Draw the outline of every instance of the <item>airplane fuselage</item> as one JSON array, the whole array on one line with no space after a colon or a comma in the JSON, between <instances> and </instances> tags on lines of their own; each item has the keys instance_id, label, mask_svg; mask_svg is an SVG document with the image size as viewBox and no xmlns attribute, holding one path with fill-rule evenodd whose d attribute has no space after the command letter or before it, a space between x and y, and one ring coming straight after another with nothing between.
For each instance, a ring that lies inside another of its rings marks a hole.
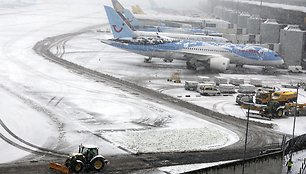
<instances>
[{"instance_id":1,"label":"airplane fuselage","mask_svg":"<svg viewBox=\"0 0 306 174\"><path fill-rule=\"evenodd\" d=\"M194 58L205 61L210 56L221 56L229 59L230 63L237 64L261 65L262 66L272 66L281 65L284 61L277 55L267 56L265 52L258 51L250 47L250 49L246 49L245 46L241 45L241 48L231 44L212 43L204 42L177 41L172 41L165 43L157 43L153 40L141 40L127 41L113 40L103 41L103 42L116 47L132 52L146 56L150 57L179 59L182 60L189 60Z\"/></svg>"}]
</instances>

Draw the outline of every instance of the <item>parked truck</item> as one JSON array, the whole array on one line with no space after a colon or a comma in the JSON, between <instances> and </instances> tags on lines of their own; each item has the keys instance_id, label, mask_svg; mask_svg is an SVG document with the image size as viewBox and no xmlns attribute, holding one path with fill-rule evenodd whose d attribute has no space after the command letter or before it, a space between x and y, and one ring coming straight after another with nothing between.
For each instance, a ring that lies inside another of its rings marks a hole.
<instances>
[{"instance_id":1,"label":"parked truck","mask_svg":"<svg viewBox=\"0 0 306 174\"><path fill-rule=\"evenodd\" d=\"M227 79L223 77L215 77L214 80L217 86L218 85L223 84L227 84Z\"/></svg>"},{"instance_id":2,"label":"parked truck","mask_svg":"<svg viewBox=\"0 0 306 174\"><path fill-rule=\"evenodd\" d=\"M256 87L254 85L248 84L240 84L239 87L238 92L241 93L249 93L247 94L252 93L254 94L256 90Z\"/></svg>"},{"instance_id":3,"label":"parked truck","mask_svg":"<svg viewBox=\"0 0 306 174\"><path fill-rule=\"evenodd\" d=\"M251 78L250 80L250 84L255 86L256 87L261 87L262 85L262 80L257 78Z\"/></svg>"},{"instance_id":4,"label":"parked truck","mask_svg":"<svg viewBox=\"0 0 306 174\"><path fill-rule=\"evenodd\" d=\"M219 87L220 92L223 93L231 94L236 93L236 90L234 85L230 84L220 84Z\"/></svg>"},{"instance_id":5,"label":"parked truck","mask_svg":"<svg viewBox=\"0 0 306 174\"><path fill-rule=\"evenodd\" d=\"M206 76L198 76L198 82L201 83L210 83L211 81L210 77Z\"/></svg>"},{"instance_id":6,"label":"parked truck","mask_svg":"<svg viewBox=\"0 0 306 174\"><path fill-rule=\"evenodd\" d=\"M236 78L232 77L229 79L229 84L236 85L234 86L239 86L240 84L244 84L244 79L240 78Z\"/></svg>"},{"instance_id":7,"label":"parked truck","mask_svg":"<svg viewBox=\"0 0 306 174\"><path fill-rule=\"evenodd\" d=\"M185 81L185 87L184 85L185 89L185 90L196 91L198 83L199 82L193 81Z\"/></svg>"}]
</instances>

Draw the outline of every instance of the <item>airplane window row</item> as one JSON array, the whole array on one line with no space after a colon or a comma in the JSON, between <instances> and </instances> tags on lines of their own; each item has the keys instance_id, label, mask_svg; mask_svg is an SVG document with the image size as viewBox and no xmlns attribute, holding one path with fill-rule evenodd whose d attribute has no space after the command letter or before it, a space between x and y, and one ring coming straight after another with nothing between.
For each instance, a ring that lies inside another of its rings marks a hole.
<instances>
[{"instance_id":1,"label":"airplane window row","mask_svg":"<svg viewBox=\"0 0 306 174\"><path fill-rule=\"evenodd\" d=\"M195 50L206 51L219 52L227 52L229 51L223 50L212 50L208 49L196 48L188 48L186 49Z\"/></svg>"},{"instance_id":2,"label":"airplane window row","mask_svg":"<svg viewBox=\"0 0 306 174\"><path fill-rule=\"evenodd\" d=\"M214 27L215 29L216 25L217 24L212 23L206 23L206 27Z\"/></svg>"}]
</instances>

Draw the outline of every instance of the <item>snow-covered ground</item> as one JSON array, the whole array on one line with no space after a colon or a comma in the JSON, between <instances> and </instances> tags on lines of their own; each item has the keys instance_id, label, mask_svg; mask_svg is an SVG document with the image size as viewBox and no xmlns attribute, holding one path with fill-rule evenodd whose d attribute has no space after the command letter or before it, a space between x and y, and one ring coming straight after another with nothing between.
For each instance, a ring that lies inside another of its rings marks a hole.
<instances>
[{"instance_id":1,"label":"snow-covered ground","mask_svg":"<svg viewBox=\"0 0 306 174\"><path fill-rule=\"evenodd\" d=\"M302 150L304 151L298 151L300 152L293 153L292 159L293 165L291 172L291 173L295 174L300 172L300 170L301 170L302 173L299 174L304 174L306 173L306 169L305 167L303 167L304 169L304 173L301 169L302 167L302 165L305 166L306 164L306 150ZM283 174L287 173L287 168L286 164L290 157L290 155L286 155L288 156L285 156L285 159L283 165Z\"/></svg>"},{"instance_id":2,"label":"snow-covered ground","mask_svg":"<svg viewBox=\"0 0 306 174\"><path fill-rule=\"evenodd\" d=\"M221 162L209 163L196 164L186 165L180 165L176 166L164 167L159 168L159 170L166 172L170 174L175 174L188 172L204 168L208 168L209 167L223 164L233 162L235 161L219 161Z\"/></svg>"},{"instance_id":3,"label":"snow-covered ground","mask_svg":"<svg viewBox=\"0 0 306 174\"><path fill-rule=\"evenodd\" d=\"M81 0L52 1L34 0L27 0L26 5L19 6L18 0L8 6L2 6L0 18L0 48L0 58L1 62L0 71L0 108L1 120L17 135L21 138L36 145L58 150L68 153L76 150L78 144L83 143L96 144L103 148L102 153L106 155L146 152L185 151L203 150L220 148L236 142L238 138L236 134L219 126L193 116L192 115L144 98L140 95L106 82L98 82L76 74L35 54L32 48L36 42L48 37L81 30L86 27L105 24L106 20L102 5L110 5L110 1L93 0L89 1ZM110 74L123 79L132 80L139 84L183 99L220 112L240 117L245 117L244 112L238 107L234 105L234 96L200 97L196 93L186 92L181 84L175 84L165 81L173 71L184 68L184 62L176 61L171 64L165 63L161 60L155 60L150 64L144 64L141 56L129 53L101 44L97 39L105 37L105 33L96 34L94 29L92 33L81 35L66 42L64 58L99 71ZM19 159L29 154L12 146L0 139L0 154L10 154L10 158L5 155L0 156L0 163L8 162ZM290 128L292 118L271 121L279 126L275 130L286 132ZM182 81L195 78L198 74L188 70L182 70ZM305 133L304 117L298 119L297 134ZM31 148L11 137L1 128L0 133L25 147ZM266 82L277 83L279 79L273 76L267 77ZM288 78L305 78L293 76L280 76L284 81ZM184 97L189 93L192 97ZM301 99L306 95L301 93ZM222 76L234 76L230 75L222 74ZM245 75L247 80L250 76ZM208 139L215 141L204 141ZM3 0L3 4L8 2ZM58 51L54 47L53 51Z\"/></svg>"},{"instance_id":4,"label":"snow-covered ground","mask_svg":"<svg viewBox=\"0 0 306 174\"><path fill-rule=\"evenodd\" d=\"M101 51L93 50L97 46L92 46L100 43L91 42L97 37L94 33L89 33L76 37L66 43L66 53L63 58L82 65L120 78L129 80L144 86L161 92L193 103L212 110L235 117L246 118L246 110L235 104L235 99L237 94L226 96L202 96L198 93L193 91L186 91L184 88L184 83L179 84L167 81L166 79L170 77L171 73L178 71L181 73L181 78L183 82L186 80L197 80L199 76L208 76L212 78L215 76L221 76L227 78L234 77L243 78L247 84L252 77L262 79L265 86L274 86L278 89L296 91L293 89L281 88L281 84L287 84L291 82L298 82L306 80L306 74L290 74L276 75L240 74L203 74L184 69L185 63L177 60L170 64L166 63L159 59L153 59L153 63L147 64L143 63L143 56L140 56L105 45L101 45ZM274 130L287 134L292 134L293 117L284 117L286 118L278 119L266 120L251 118L251 120L261 122L274 124ZM306 133L306 125L304 124L306 120L305 116L297 117L295 133L296 135L300 135ZM306 92L301 89L299 89L298 103L306 103ZM101 33L98 37L101 38L110 38L109 34L105 33ZM126 146L134 147L132 143ZM111 55L113 59L107 59ZM85 59L85 57L91 57L91 59ZM134 134L131 136L140 136ZM90 53L86 52L89 50L91 51ZM121 139L121 135L117 135ZM130 134L127 132L123 134ZM171 166L169 169L172 170Z\"/></svg>"},{"instance_id":5,"label":"snow-covered ground","mask_svg":"<svg viewBox=\"0 0 306 174\"><path fill-rule=\"evenodd\" d=\"M251 78L257 78L262 79L264 86L273 86L280 90L293 91L296 89L282 88L281 84L286 84L305 81L306 75L302 74L265 75L255 74L204 74L185 69L185 62L181 61L175 61L172 63L166 63L159 59L153 59L152 63L147 64L142 62L144 57L115 48L95 42L99 38L110 38L111 36L106 33L100 33L98 36L94 33L86 33L67 42L65 46L66 50L63 58L82 65L114 76L120 78L136 82L138 84L181 99L185 100L198 105L224 114L246 119L246 110L237 105L236 104L236 94L227 96L202 96L198 93L194 91L186 91L184 88L184 81L190 80L197 81L199 76L208 76L213 80L215 76L221 76L228 79L232 77L240 78L244 79L245 83L249 83ZM287 118L267 120L251 118L251 120L267 123L271 123L275 125L274 130L287 134L292 134L293 117L285 117ZM295 133L299 135L306 133L306 125L302 123L306 122L306 117L302 116L297 118ZM179 84L166 81L171 75L175 71L179 71L181 75L182 83ZM306 103L306 93L301 87L299 91L298 102L301 103ZM96 45L100 45L101 51L93 49L99 47ZM85 57L92 57L89 59L85 59ZM112 55L112 59L107 58ZM55 53L57 50L53 50Z\"/></svg>"},{"instance_id":6,"label":"snow-covered ground","mask_svg":"<svg viewBox=\"0 0 306 174\"><path fill-rule=\"evenodd\" d=\"M18 6L12 2L10 6L4 6L1 10L0 23L1 27L0 32L0 58L1 62L0 71L0 88L1 104L1 119L13 133L26 141L36 145L58 150L66 153L73 152L77 149L78 144L83 143L95 144L102 148L102 154L109 155L124 154L130 152L189 151L220 148L238 141L237 135L226 129L188 114L144 98L139 94L127 90L104 81L97 82L72 72L37 55L32 49L36 42L48 37L76 31L92 26L106 23L103 5L109 5L110 1L90 0L92 1L76 0L61 1L57 0L49 1L37 0L25 6ZM0 139L0 154L10 154L10 158L4 155L0 156L0 163L16 160L30 154L18 149ZM75 52L81 52L85 45L90 51L104 51L100 43L96 39L97 45L91 45L75 44ZM98 57L78 57L70 53L66 53L82 61L95 63L96 68L104 69ZM0 132L20 145L35 150L11 137L1 127ZM123 68L122 63L118 62L110 66L115 71L119 71ZM104 55L111 60L114 52L110 51ZM114 56L129 57L124 51ZM126 58L126 63L131 64L135 60ZM167 143L155 143L167 138ZM208 139L214 139L214 141L202 143ZM188 136L192 132L192 137ZM137 71L141 73L146 71Z\"/></svg>"}]
</instances>

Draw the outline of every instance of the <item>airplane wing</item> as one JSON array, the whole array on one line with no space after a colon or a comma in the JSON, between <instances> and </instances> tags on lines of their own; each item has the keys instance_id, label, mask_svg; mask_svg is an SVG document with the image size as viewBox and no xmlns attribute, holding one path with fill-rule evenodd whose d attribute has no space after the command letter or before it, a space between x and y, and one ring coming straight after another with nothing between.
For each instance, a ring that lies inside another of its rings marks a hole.
<instances>
[{"instance_id":1,"label":"airplane wing","mask_svg":"<svg viewBox=\"0 0 306 174\"><path fill-rule=\"evenodd\" d=\"M210 54L199 52L198 52L195 50L180 50L177 52L181 52L180 53L185 55L183 56L187 58L187 60L189 59L193 59L195 58L200 61L207 61L214 58L219 58L224 57L219 55L214 54Z\"/></svg>"},{"instance_id":2,"label":"airplane wing","mask_svg":"<svg viewBox=\"0 0 306 174\"><path fill-rule=\"evenodd\" d=\"M200 63L207 67L208 67L213 70L221 71L222 72L228 69L230 63L230 59L226 57L219 55L213 54L209 54L198 52L191 50L179 51L182 54L184 54L184 58L186 58L187 62L192 66L193 63L196 67Z\"/></svg>"}]
</instances>

